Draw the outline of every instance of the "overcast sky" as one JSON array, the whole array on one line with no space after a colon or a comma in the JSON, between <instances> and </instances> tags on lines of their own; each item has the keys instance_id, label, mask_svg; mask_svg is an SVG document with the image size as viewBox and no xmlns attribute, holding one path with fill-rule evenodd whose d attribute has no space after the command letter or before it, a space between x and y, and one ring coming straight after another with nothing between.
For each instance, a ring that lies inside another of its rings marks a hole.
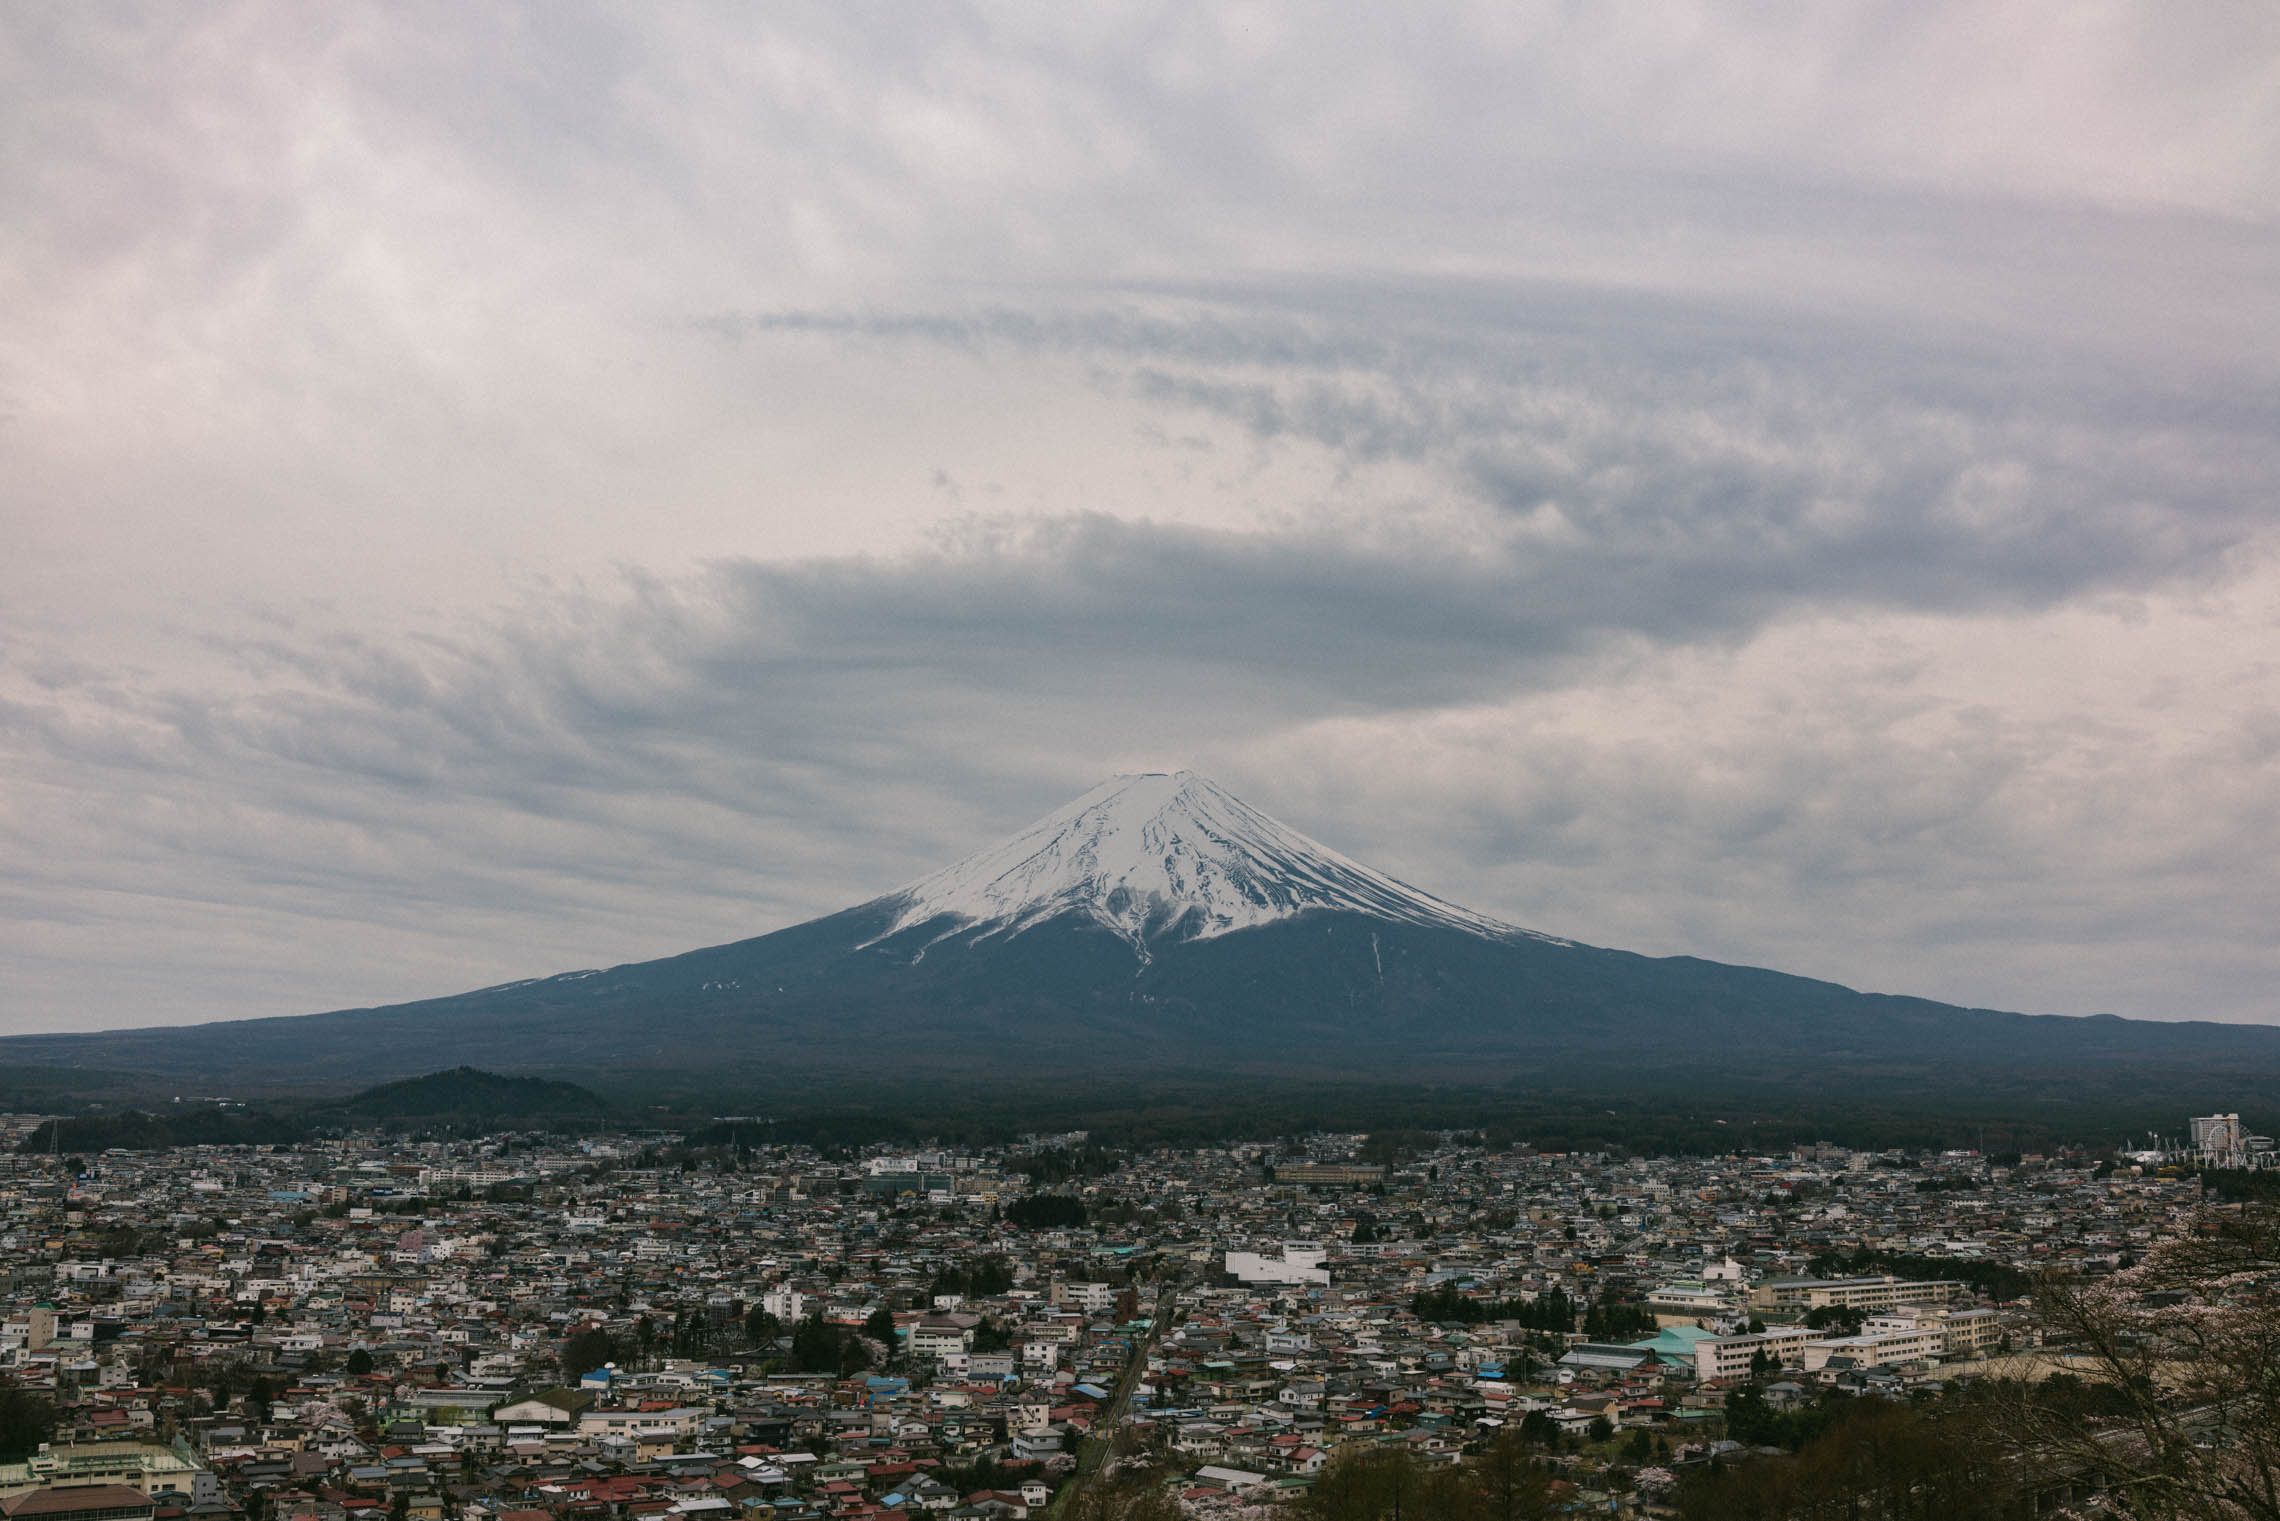
<instances>
[{"instance_id":1,"label":"overcast sky","mask_svg":"<svg viewBox=\"0 0 2280 1521\"><path fill-rule=\"evenodd\" d=\"M1118 771L1196 767L1284 822L1446 898L1548 933L2026 1011L2280 1021L2280 6L2242 3L1087 5L12 4L0 10L0 1031L170 1023L382 1003L740 939L873 896L984 844Z\"/></svg>"}]
</instances>

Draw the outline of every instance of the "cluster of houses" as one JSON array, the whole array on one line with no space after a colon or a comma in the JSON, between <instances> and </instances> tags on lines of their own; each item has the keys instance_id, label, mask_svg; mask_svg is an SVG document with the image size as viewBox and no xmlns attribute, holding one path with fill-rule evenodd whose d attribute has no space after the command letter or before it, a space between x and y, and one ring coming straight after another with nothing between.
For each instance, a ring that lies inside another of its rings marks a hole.
<instances>
[{"instance_id":1,"label":"cluster of houses","mask_svg":"<svg viewBox=\"0 0 2280 1521\"><path fill-rule=\"evenodd\" d=\"M935 1511L954 1521L1016 1521L1048 1503L1089 1440L1200 1506L1302 1490L1349 1443L1402 1444L1426 1461L1451 1461L1510 1427L1539 1442L1585 1504L1652 1510L1658 1480L1721 1452L1725 1394L1747 1380L1774 1402L1940 1388L2028 1354L2036 1332L1990 1268L2113 1267L2183 1223L2197 1185L2075 1159L1865 1156L1820 1146L1777 1157L1635 1159L1486 1150L1457 1136L1404 1153L1339 1134L1288 1144L1109 1154L1076 1134L986 1152L836 1153L743 1140L694 1151L671 1136L414 1141L374 1134L288 1147L7 1159L0 1175L0 1378L54 1408L46 1444L0 1466L4 1521L628 1521L648 1517L861 1521ZM1906 1271L1833 1271L1831 1263L1899 1263Z\"/></svg>"}]
</instances>

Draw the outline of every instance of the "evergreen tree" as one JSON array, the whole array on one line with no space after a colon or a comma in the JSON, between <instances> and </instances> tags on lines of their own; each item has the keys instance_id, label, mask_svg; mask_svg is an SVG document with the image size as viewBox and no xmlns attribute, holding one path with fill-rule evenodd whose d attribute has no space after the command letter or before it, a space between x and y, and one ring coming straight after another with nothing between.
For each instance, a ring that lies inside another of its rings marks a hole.
<instances>
[{"instance_id":1,"label":"evergreen tree","mask_svg":"<svg viewBox=\"0 0 2280 1521\"><path fill-rule=\"evenodd\" d=\"M621 1350L615 1338L608 1333L598 1329L586 1329L566 1339L558 1360L561 1373L566 1380L575 1382L585 1374L621 1359Z\"/></svg>"},{"instance_id":2,"label":"evergreen tree","mask_svg":"<svg viewBox=\"0 0 2280 1521\"><path fill-rule=\"evenodd\" d=\"M1467 1512L1476 1521L1544 1521L1555 1514L1550 1491L1551 1474L1535 1456L1534 1446L1524 1432L1508 1428L1497 1435L1468 1466L1468 1487L1474 1502Z\"/></svg>"},{"instance_id":3,"label":"evergreen tree","mask_svg":"<svg viewBox=\"0 0 2280 1521\"><path fill-rule=\"evenodd\" d=\"M40 1444L51 1440L56 1426L54 1407L47 1399L35 1395L7 1381L0 1381L0 1462L19 1462L35 1453Z\"/></svg>"}]
</instances>

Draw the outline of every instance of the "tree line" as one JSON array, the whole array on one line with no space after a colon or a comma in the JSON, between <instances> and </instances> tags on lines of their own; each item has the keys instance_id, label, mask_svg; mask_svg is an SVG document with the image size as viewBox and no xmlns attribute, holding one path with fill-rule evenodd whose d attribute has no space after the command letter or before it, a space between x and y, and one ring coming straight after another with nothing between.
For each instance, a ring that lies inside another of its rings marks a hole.
<instances>
[{"instance_id":1,"label":"tree line","mask_svg":"<svg viewBox=\"0 0 2280 1521\"><path fill-rule=\"evenodd\" d=\"M1565 1334L1576 1329L1577 1310L1575 1301L1557 1286L1532 1299L1519 1298L1500 1300L1466 1296L1450 1285L1413 1295L1409 1309L1422 1320L1473 1325L1510 1321L1530 1330Z\"/></svg>"}]
</instances>

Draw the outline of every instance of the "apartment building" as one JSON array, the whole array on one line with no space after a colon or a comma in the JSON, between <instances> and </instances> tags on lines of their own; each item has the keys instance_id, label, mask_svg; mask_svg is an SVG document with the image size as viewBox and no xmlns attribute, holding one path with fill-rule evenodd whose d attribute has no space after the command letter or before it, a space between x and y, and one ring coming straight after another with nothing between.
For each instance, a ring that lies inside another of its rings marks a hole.
<instances>
[{"instance_id":1,"label":"apartment building","mask_svg":"<svg viewBox=\"0 0 2280 1521\"><path fill-rule=\"evenodd\" d=\"M1903 1305L1945 1305L1968 1295L1968 1286L1956 1280L1918 1281L1886 1276L1839 1279L1788 1278L1768 1279L1752 1288L1750 1300L1754 1308L1801 1312L1834 1306L1876 1313L1893 1310Z\"/></svg>"}]
</instances>

